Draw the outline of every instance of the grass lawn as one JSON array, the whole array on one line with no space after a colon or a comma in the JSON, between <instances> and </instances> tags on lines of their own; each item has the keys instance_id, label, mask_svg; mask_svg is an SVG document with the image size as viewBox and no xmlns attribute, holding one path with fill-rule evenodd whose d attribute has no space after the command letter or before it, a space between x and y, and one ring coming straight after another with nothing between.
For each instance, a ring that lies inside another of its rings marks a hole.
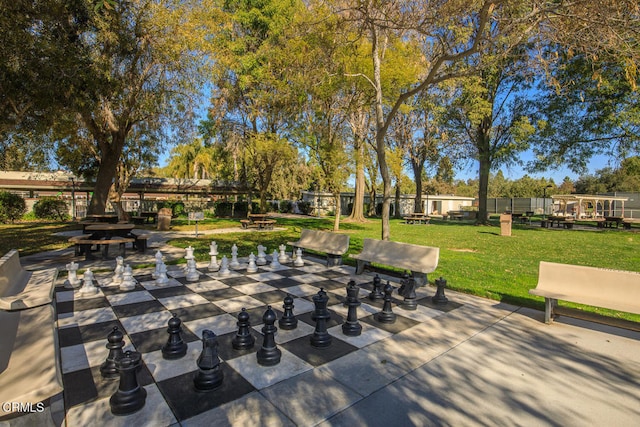
<instances>
[{"instance_id":1,"label":"grass lawn","mask_svg":"<svg viewBox=\"0 0 640 427\"><path fill-rule=\"evenodd\" d=\"M511 237L500 236L500 226L477 226L466 222L433 220L431 225L406 225L403 220L391 220L391 239L395 241L440 247L439 267L429 277L431 284L439 275L446 279L448 288L510 303L543 309L543 299L528 295L528 290L536 286L539 260L632 271L640 271L640 230L602 229L584 230L546 229L534 226L528 227L514 224ZM217 242L220 254L230 254L231 246L237 243L241 256L256 251L256 246L263 243L270 253L282 243L298 239L302 228L332 230L333 218L300 217L296 218L278 218L278 225L286 227L286 231L245 233L229 233L171 240L171 244L180 247L193 246L198 260L208 260L209 243L213 240ZM71 226L65 224L24 223L0 226L0 245L3 254L13 247L21 249L22 255L67 246L66 238L51 237L52 233ZM350 253L360 253L364 238L380 238L380 219L370 219L366 224L341 223L341 231L350 235ZM239 220L209 219L198 223L199 231L216 228L239 227ZM587 307L587 310L640 322L640 316ZM172 221L172 230L194 231L194 223L179 219ZM345 263L353 263L345 257ZM606 294L606 283L602 291Z\"/></svg>"}]
</instances>

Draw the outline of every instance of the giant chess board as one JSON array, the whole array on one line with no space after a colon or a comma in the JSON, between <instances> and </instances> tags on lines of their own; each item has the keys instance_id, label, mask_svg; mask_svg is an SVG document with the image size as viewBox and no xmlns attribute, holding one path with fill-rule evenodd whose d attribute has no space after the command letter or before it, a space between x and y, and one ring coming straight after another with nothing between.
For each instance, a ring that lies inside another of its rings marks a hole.
<instances>
[{"instance_id":1,"label":"giant chess board","mask_svg":"<svg viewBox=\"0 0 640 427\"><path fill-rule=\"evenodd\" d=\"M393 308L396 318L395 323L379 323L375 316L383 308L383 302L369 300L374 274L354 275L354 268L346 266L327 267L317 259L305 258L304 266L282 265L275 269L268 265L259 267L256 273L246 273L247 260L240 258L240 266L224 277L208 271L206 262L197 265L199 281L187 281L182 266L169 266L167 283L158 285L152 276L153 269L134 269L135 289L124 292L113 281L113 272L95 273L95 280L99 286L97 293L86 295L58 283L55 296L67 426L99 425L188 425L192 419L194 424L215 425L221 408L251 411L246 405L233 407L233 402L246 402L246 397L257 392L268 398L268 390L277 384L310 371L326 369L366 347L458 307L454 301L444 305L433 305L434 288L417 288L417 309L408 311L401 307L402 299L394 292ZM142 355L142 366L137 375L138 381L147 393L145 406L134 414L123 416L112 415L108 399L117 391L119 380L103 379L99 368L107 356L107 335L117 326L124 333L125 349L137 351ZM258 364L256 354L262 343L263 314L270 304L280 319L283 312L283 300L288 293L294 297L294 313L299 321L296 329L276 331L275 340L283 356L277 365L268 367ZM198 369L197 360L203 348L201 337L206 328L216 333L219 343L218 349L224 378L221 386L209 392L195 391L193 379ZM331 317L326 326L333 342L326 348L315 348L309 343L315 327L313 297L323 288L329 298L328 307ZM167 324L174 313L182 320L182 339L188 343L187 355L177 360L164 360L161 349L168 339ZM341 328L347 317L346 286L353 279L360 288L359 293L361 304L356 310L363 332L358 336L345 336ZM231 343L238 329L238 315L244 307L248 311L255 343L252 350L234 350ZM401 278L391 279L391 286L398 287ZM349 363L359 363L357 357ZM362 358L362 364L371 363Z\"/></svg>"}]
</instances>

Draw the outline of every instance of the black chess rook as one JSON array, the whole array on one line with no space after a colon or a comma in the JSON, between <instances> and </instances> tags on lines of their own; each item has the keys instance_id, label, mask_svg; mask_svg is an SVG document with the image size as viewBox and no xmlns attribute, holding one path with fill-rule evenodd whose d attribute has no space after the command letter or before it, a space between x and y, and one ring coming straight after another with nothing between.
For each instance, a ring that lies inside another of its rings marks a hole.
<instances>
[{"instance_id":1,"label":"black chess rook","mask_svg":"<svg viewBox=\"0 0 640 427\"><path fill-rule=\"evenodd\" d=\"M111 412L115 415L128 415L136 412L144 407L147 393L145 389L138 384L137 373L141 365L141 354L134 351L127 351L120 358L116 359L116 366L119 372L120 380L118 390L110 397L110 406Z\"/></svg>"},{"instance_id":2,"label":"black chess rook","mask_svg":"<svg viewBox=\"0 0 640 427\"><path fill-rule=\"evenodd\" d=\"M285 330L292 330L297 327L298 321L296 317L293 312L294 305L293 302L293 297L289 294L284 298L283 309L284 309L283 316L279 320L278 324L280 329Z\"/></svg>"},{"instance_id":3,"label":"black chess rook","mask_svg":"<svg viewBox=\"0 0 640 427\"><path fill-rule=\"evenodd\" d=\"M391 324L396 322L396 314L392 310L392 296L393 288L388 281L384 288L384 301L383 308L381 312L377 313L375 317L378 322Z\"/></svg>"},{"instance_id":4,"label":"black chess rook","mask_svg":"<svg viewBox=\"0 0 640 427\"><path fill-rule=\"evenodd\" d=\"M188 345L183 340L181 335L182 331L181 324L182 323L175 313L170 319L169 318L167 331L169 335L168 341L162 348L162 354L164 359L173 360L178 359L186 355Z\"/></svg>"},{"instance_id":5,"label":"black chess rook","mask_svg":"<svg viewBox=\"0 0 640 427\"><path fill-rule=\"evenodd\" d=\"M241 311L238 315L238 323L237 321L238 330L235 336L232 341L232 347L236 350L245 350L252 349L255 343L255 339L251 333L250 322L250 316L245 307Z\"/></svg>"},{"instance_id":6,"label":"black chess rook","mask_svg":"<svg viewBox=\"0 0 640 427\"><path fill-rule=\"evenodd\" d=\"M269 305L263 316L263 321L264 325L262 331L264 336L262 345L256 354L258 364L265 366L273 366L279 363L281 359L281 350L277 348L275 341L275 334L278 328L275 326L276 314Z\"/></svg>"},{"instance_id":7,"label":"black chess rook","mask_svg":"<svg viewBox=\"0 0 640 427\"><path fill-rule=\"evenodd\" d=\"M313 300L315 307L314 315L316 324L314 332L310 338L311 345L315 347L322 348L330 346L332 343L332 338L327 329L327 323L330 318L330 314L327 308L328 300L329 298L322 287L317 294L313 296Z\"/></svg>"},{"instance_id":8,"label":"black chess rook","mask_svg":"<svg viewBox=\"0 0 640 427\"><path fill-rule=\"evenodd\" d=\"M107 357L100 367L100 371L103 378L110 379L117 379L119 375L116 365L116 359L122 358L124 343L124 336L118 327L114 327L107 337L107 341L106 348L110 350Z\"/></svg>"},{"instance_id":9,"label":"black chess rook","mask_svg":"<svg viewBox=\"0 0 640 427\"><path fill-rule=\"evenodd\" d=\"M210 391L215 389L221 385L223 381L223 373L220 364L220 360L218 354L218 342L216 334L212 331L208 330L203 330L202 337L203 349L197 361L198 371L194 379L194 386L197 391Z\"/></svg>"},{"instance_id":10,"label":"black chess rook","mask_svg":"<svg viewBox=\"0 0 640 427\"><path fill-rule=\"evenodd\" d=\"M439 305L447 304L448 299L445 295L445 290L447 281L441 277L438 279L436 279L435 283L437 287L436 294L432 298L432 302Z\"/></svg>"},{"instance_id":11,"label":"black chess rook","mask_svg":"<svg viewBox=\"0 0 640 427\"><path fill-rule=\"evenodd\" d=\"M357 316L357 307L361 304L358 298L359 289L354 280L349 280L347 288L347 297L346 301L348 308L347 320L343 323L342 328L344 334L348 336L359 336L362 331L362 327L358 321Z\"/></svg>"}]
</instances>

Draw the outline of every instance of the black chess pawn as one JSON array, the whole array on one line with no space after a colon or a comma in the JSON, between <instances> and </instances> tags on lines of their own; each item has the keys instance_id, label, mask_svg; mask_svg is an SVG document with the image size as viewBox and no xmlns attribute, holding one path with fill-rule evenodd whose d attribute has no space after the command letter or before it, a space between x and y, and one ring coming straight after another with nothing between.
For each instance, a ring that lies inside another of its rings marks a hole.
<instances>
[{"instance_id":1,"label":"black chess pawn","mask_svg":"<svg viewBox=\"0 0 640 427\"><path fill-rule=\"evenodd\" d=\"M417 299L415 291L417 285L416 280L412 277L408 277L403 286L401 293L399 289L399 294L405 298L402 304L402 308L409 310L417 310Z\"/></svg>"},{"instance_id":2,"label":"black chess pawn","mask_svg":"<svg viewBox=\"0 0 640 427\"><path fill-rule=\"evenodd\" d=\"M388 281L384 288L384 302L382 311L375 315L376 320L382 323L394 323L396 320L396 315L392 311L392 296L393 288Z\"/></svg>"},{"instance_id":3,"label":"black chess pawn","mask_svg":"<svg viewBox=\"0 0 640 427\"><path fill-rule=\"evenodd\" d=\"M107 357L100 367L100 371L103 378L110 379L115 379L120 376L116 367L116 360L122 357L124 344L123 334L116 325L107 337L106 348L110 349Z\"/></svg>"},{"instance_id":4,"label":"black chess pawn","mask_svg":"<svg viewBox=\"0 0 640 427\"><path fill-rule=\"evenodd\" d=\"M264 325L262 329L263 335L263 343L257 354L257 363L263 366L272 366L278 364L281 359L281 350L277 348L275 341L275 334L278 328L275 326L276 314L269 305L263 316Z\"/></svg>"},{"instance_id":5,"label":"black chess pawn","mask_svg":"<svg viewBox=\"0 0 640 427\"><path fill-rule=\"evenodd\" d=\"M359 323L357 317L357 307L361 304L358 298L359 287L356 284L352 279L348 284L347 289L347 297L346 301L348 306L347 320L343 323L342 328L344 334L348 336L359 336L362 331L362 327Z\"/></svg>"},{"instance_id":6,"label":"black chess pawn","mask_svg":"<svg viewBox=\"0 0 640 427\"><path fill-rule=\"evenodd\" d=\"M181 321L174 312L173 317L169 318L167 331L169 335L168 341L162 348L162 354L164 359L172 360L181 358L186 355L188 345L183 340L181 335L182 331L181 325Z\"/></svg>"},{"instance_id":7,"label":"black chess pawn","mask_svg":"<svg viewBox=\"0 0 640 427\"><path fill-rule=\"evenodd\" d=\"M372 292L369 294L368 298L373 301L383 299L384 296L381 290L382 286L382 283L380 278L377 274L374 278L372 283L373 287Z\"/></svg>"},{"instance_id":8,"label":"black chess pawn","mask_svg":"<svg viewBox=\"0 0 640 427\"><path fill-rule=\"evenodd\" d=\"M202 352L197 360L197 364L199 369L194 379L194 386L197 391L209 391L221 386L223 379L223 372L220 365L220 360L218 356L218 342L216 334L213 331L207 330L202 331L202 340L203 348Z\"/></svg>"},{"instance_id":9,"label":"black chess pawn","mask_svg":"<svg viewBox=\"0 0 640 427\"><path fill-rule=\"evenodd\" d=\"M438 279L436 279L435 283L437 287L436 294L432 298L432 303L441 305L448 303L448 299L445 295L444 291L446 287L447 281L441 277Z\"/></svg>"},{"instance_id":10,"label":"black chess pawn","mask_svg":"<svg viewBox=\"0 0 640 427\"><path fill-rule=\"evenodd\" d=\"M126 415L131 414L139 410L145 405L147 393L145 389L138 384L137 373L141 364L141 357L140 353L133 351L128 351L116 360L116 366L119 372L120 380L118 389L110 398L110 408L113 415Z\"/></svg>"},{"instance_id":11,"label":"black chess pawn","mask_svg":"<svg viewBox=\"0 0 640 427\"><path fill-rule=\"evenodd\" d=\"M329 299L323 288L313 297L313 301L315 305L315 312L314 310L316 326L313 334L311 335L310 340L312 346L321 348L330 346L332 342L332 337L327 331L327 322L330 318L330 314L327 308L328 300Z\"/></svg>"},{"instance_id":12,"label":"black chess pawn","mask_svg":"<svg viewBox=\"0 0 640 427\"><path fill-rule=\"evenodd\" d=\"M253 348L255 343L255 339L251 333L250 322L250 316L245 307L241 311L238 315L238 330L235 336L232 341L232 347L236 350L247 350Z\"/></svg>"},{"instance_id":13,"label":"black chess pawn","mask_svg":"<svg viewBox=\"0 0 640 427\"><path fill-rule=\"evenodd\" d=\"M293 313L294 304L293 303L293 297L289 294L284 298L283 309L284 309L283 316L279 320L278 324L280 329L285 330L291 330L297 328L298 321L296 317Z\"/></svg>"}]
</instances>

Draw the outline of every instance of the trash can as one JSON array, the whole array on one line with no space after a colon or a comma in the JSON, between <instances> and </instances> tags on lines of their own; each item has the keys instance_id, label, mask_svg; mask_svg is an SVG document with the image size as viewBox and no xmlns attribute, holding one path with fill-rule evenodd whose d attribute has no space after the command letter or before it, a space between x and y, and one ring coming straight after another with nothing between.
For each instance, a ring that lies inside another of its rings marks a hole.
<instances>
[{"instance_id":1,"label":"trash can","mask_svg":"<svg viewBox=\"0 0 640 427\"><path fill-rule=\"evenodd\" d=\"M512 215L510 214L501 214L500 217L501 236L511 236L512 220Z\"/></svg>"},{"instance_id":2,"label":"trash can","mask_svg":"<svg viewBox=\"0 0 640 427\"><path fill-rule=\"evenodd\" d=\"M161 231L168 231L170 228L171 219L172 215L172 208L163 208L158 211L157 220L157 229Z\"/></svg>"}]
</instances>

